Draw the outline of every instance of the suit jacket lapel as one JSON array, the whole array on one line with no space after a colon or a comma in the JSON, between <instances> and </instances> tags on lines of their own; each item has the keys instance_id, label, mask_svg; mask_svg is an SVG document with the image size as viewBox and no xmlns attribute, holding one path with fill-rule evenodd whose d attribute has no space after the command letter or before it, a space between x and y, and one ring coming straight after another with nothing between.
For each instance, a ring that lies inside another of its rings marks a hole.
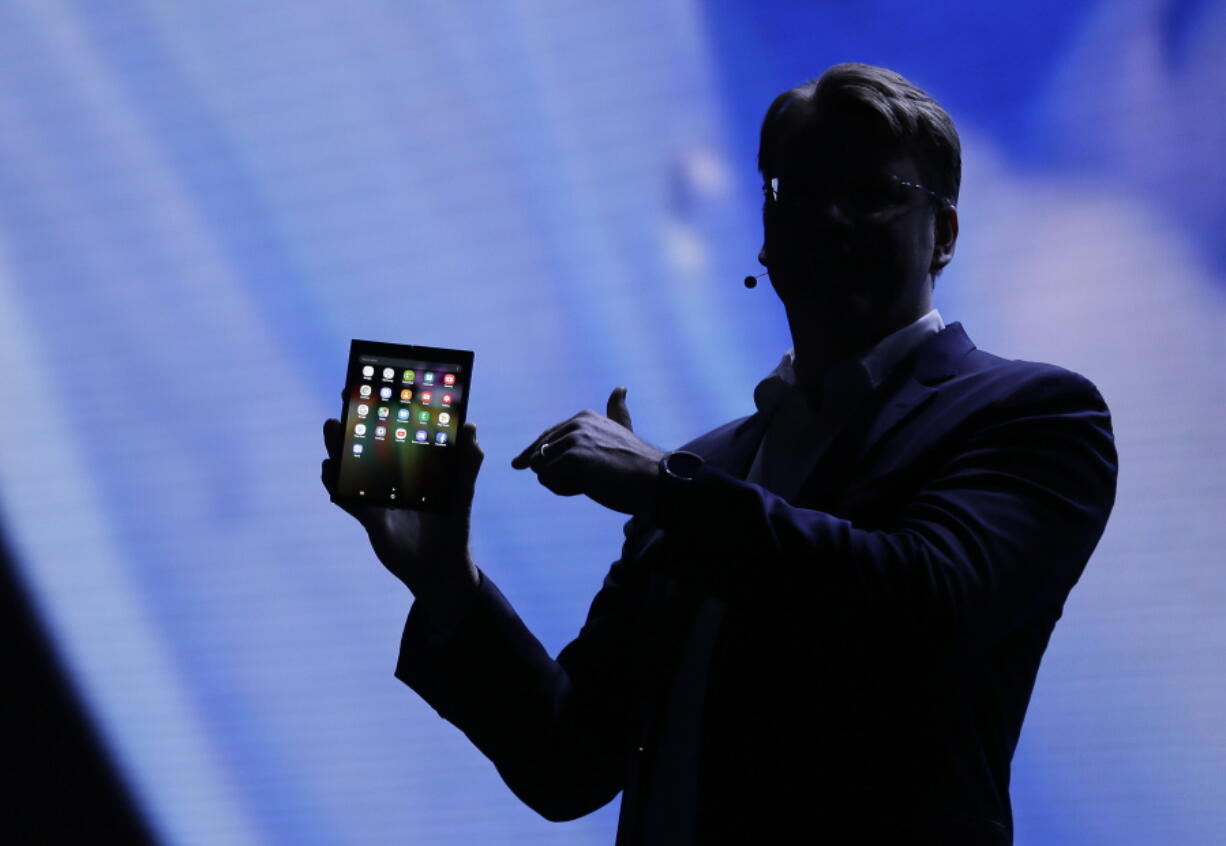
<instances>
[{"instance_id":1,"label":"suit jacket lapel","mask_svg":"<svg viewBox=\"0 0 1226 846\"><path fill-rule=\"evenodd\" d=\"M955 375L957 362L975 346L966 335L960 323L953 323L920 344L898 367L896 373L886 378L887 385L895 376L904 381L869 428L865 442L870 448L921 407L929 402L936 392L933 386Z\"/></svg>"},{"instance_id":2,"label":"suit jacket lapel","mask_svg":"<svg viewBox=\"0 0 1226 846\"><path fill-rule=\"evenodd\" d=\"M858 456L863 459L889 434L918 413L934 399L937 393L936 386L955 375L958 363L974 346L958 321L924 341L902 361L879 389L885 403L867 426Z\"/></svg>"},{"instance_id":3,"label":"suit jacket lapel","mask_svg":"<svg viewBox=\"0 0 1226 846\"><path fill-rule=\"evenodd\" d=\"M747 418L733 430L731 437L719 444L705 456L705 460L720 469L740 479L746 478L759 445L769 423L770 415L758 412Z\"/></svg>"},{"instance_id":4,"label":"suit jacket lapel","mask_svg":"<svg viewBox=\"0 0 1226 846\"><path fill-rule=\"evenodd\" d=\"M802 487L796 502L823 510L831 510L845 486L872 466L872 476L883 475L894 468L890 459L878 466L874 454L891 434L917 415L937 397L939 384L956 373L958 361L974 347L959 323L954 323L924 341L890 372L883 383L867 398L850 418Z\"/></svg>"},{"instance_id":5,"label":"suit jacket lapel","mask_svg":"<svg viewBox=\"0 0 1226 846\"><path fill-rule=\"evenodd\" d=\"M960 322L954 322L924 341L893 369L885 381L852 417L803 486L798 501L812 501L814 497L803 495L819 489L831 492L844 481L847 473L861 466L870 453L893 431L922 410L937 394L936 386L956 373L958 362L975 346L966 334ZM758 411L737 424L728 435L711 444L705 451L704 458L715 466L740 479L746 478L754 456L770 420L770 415ZM656 530L641 552L657 545L663 534ZM838 467L829 466L832 460Z\"/></svg>"},{"instance_id":6,"label":"suit jacket lapel","mask_svg":"<svg viewBox=\"0 0 1226 846\"><path fill-rule=\"evenodd\" d=\"M809 489L818 475L824 475L828 482L842 474L829 472L827 458L843 466L858 466L892 432L912 418L936 398L937 385L955 375L959 361L975 346L966 334L960 321L948 325L940 332L926 339L894 368L885 381L852 417L826 453L826 459L819 463L802 489ZM746 478L759 445L770 421L770 415L758 412L742 420L729 435L712 445L704 457L711 464L740 479Z\"/></svg>"}]
</instances>

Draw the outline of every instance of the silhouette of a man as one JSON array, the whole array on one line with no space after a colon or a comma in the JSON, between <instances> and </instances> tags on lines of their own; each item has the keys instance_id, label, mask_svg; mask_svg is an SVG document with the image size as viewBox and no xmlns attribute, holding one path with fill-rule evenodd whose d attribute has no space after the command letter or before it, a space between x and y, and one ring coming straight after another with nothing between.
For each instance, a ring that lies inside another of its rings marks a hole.
<instances>
[{"instance_id":1,"label":"silhouette of a man","mask_svg":"<svg viewBox=\"0 0 1226 846\"><path fill-rule=\"evenodd\" d=\"M942 107L894 71L845 63L774 100L762 125L759 159L764 185L762 262L787 313L794 348L754 392L757 411L667 453L633 433L622 387L613 391L605 416L587 410L545 431L512 462L559 495L581 494L629 516L621 559L613 564L578 636L555 658L548 655L468 554L469 507L482 455L470 423L459 438L465 483L450 515L354 508L380 559L417 597L406 624L397 675L469 736L523 801L551 820L576 819L623 793L618 844L671 844L808 842L1006 844L1013 840L1008 771L1041 656L1067 596L1101 536L1114 499L1117 462L1108 409L1088 379L1053 365L1001 359L976 348L958 323L946 325L931 303L934 279L955 253L961 158L957 133ZM340 424L325 423L324 485L333 484Z\"/></svg>"}]
</instances>

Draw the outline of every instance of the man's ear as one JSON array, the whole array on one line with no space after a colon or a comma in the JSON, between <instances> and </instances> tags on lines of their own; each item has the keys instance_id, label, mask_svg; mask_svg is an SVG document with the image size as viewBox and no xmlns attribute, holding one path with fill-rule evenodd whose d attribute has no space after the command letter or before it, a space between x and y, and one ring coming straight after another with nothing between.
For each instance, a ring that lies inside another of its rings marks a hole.
<instances>
[{"instance_id":1,"label":"man's ear","mask_svg":"<svg viewBox=\"0 0 1226 846\"><path fill-rule=\"evenodd\" d=\"M933 256L929 271L935 272L942 270L952 259L959 230L958 216L955 208L949 207L940 210L936 213L934 223L935 231Z\"/></svg>"}]
</instances>

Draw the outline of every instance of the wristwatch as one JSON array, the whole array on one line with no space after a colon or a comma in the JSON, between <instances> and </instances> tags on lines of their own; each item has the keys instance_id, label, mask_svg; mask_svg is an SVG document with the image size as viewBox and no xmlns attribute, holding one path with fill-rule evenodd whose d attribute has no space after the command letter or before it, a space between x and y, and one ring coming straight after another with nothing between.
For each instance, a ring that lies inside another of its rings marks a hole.
<instances>
[{"instance_id":1,"label":"wristwatch","mask_svg":"<svg viewBox=\"0 0 1226 846\"><path fill-rule=\"evenodd\" d=\"M705 460L695 453L684 451L674 451L664 455L659 464L658 486L654 512L656 524L665 528L673 526L676 522L678 499L701 471Z\"/></svg>"},{"instance_id":2,"label":"wristwatch","mask_svg":"<svg viewBox=\"0 0 1226 846\"><path fill-rule=\"evenodd\" d=\"M660 462L660 469L662 477L684 483L692 481L701 469L704 463L704 459L695 453L681 450L666 453Z\"/></svg>"}]
</instances>

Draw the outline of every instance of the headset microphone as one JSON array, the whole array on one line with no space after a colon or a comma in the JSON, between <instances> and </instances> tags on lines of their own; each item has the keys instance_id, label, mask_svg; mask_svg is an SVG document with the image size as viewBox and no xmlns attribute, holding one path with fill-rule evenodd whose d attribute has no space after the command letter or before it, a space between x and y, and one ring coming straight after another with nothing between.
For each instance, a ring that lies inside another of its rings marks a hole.
<instances>
[{"instance_id":1,"label":"headset microphone","mask_svg":"<svg viewBox=\"0 0 1226 846\"><path fill-rule=\"evenodd\" d=\"M757 280L763 276L767 275L769 271L764 272L756 275L747 275L744 279L744 284L747 289L751 289L757 286Z\"/></svg>"}]
</instances>

